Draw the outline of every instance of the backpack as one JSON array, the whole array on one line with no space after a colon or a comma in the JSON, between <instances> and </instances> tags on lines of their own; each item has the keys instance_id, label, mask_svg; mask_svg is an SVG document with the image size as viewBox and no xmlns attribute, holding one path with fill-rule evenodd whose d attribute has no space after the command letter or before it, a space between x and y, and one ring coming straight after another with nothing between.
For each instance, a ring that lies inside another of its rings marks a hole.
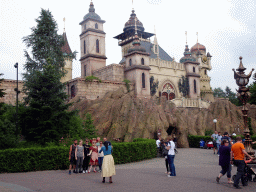
<instances>
[{"instance_id":1,"label":"backpack","mask_svg":"<svg viewBox=\"0 0 256 192\"><path fill-rule=\"evenodd\" d=\"M165 148L163 148L162 153L163 156L167 156L168 154L168 150Z\"/></svg>"}]
</instances>

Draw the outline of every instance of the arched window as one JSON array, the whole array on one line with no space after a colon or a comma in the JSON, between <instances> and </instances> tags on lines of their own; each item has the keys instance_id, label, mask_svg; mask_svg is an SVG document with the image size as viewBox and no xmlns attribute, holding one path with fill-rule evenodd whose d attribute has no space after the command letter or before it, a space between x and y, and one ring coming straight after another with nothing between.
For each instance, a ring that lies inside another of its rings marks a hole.
<instances>
[{"instance_id":1,"label":"arched window","mask_svg":"<svg viewBox=\"0 0 256 192\"><path fill-rule=\"evenodd\" d=\"M98 24L96 22L95 27L95 29L98 29Z\"/></svg>"},{"instance_id":2,"label":"arched window","mask_svg":"<svg viewBox=\"0 0 256 192\"><path fill-rule=\"evenodd\" d=\"M84 29L86 29L86 23L84 26Z\"/></svg>"},{"instance_id":3,"label":"arched window","mask_svg":"<svg viewBox=\"0 0 256 192\"><path fill-rule=\"evenodd\" d=\"M145 75L146 74L142 73L142 88L145 88Z\"/></svg>"},{"instance_id":4,"label":"arched window","mask_svg":"<svg viewBox=\"0 0 256 192\"><path fill-rule=\"evenodd\" d=\"M75 97L75 85L72 85L71 88L71 99Z\"/></svg>"},{"instance_id":5,"label":"arched window","mask_svg":"<svg viewBox=\"0 0 256 192\"><path fill-rule=\"evenodd\" d=\"M195 74L195 67L193 67L193 71Z\"/></svg>"},{"instance_id":6,"label":"arched window","mask_svg":"<svg viewBox=\"0 0 256 192\"><path fill-rule=\"evenodd\" d=\"M132 60L130 58L129 62L129 66L133 65L132 64Z\"/></svg>"},{"instance_id":7,"label":"arched window","mask_svg":"<svg viewBox=\"0 0 256 192\"><path fill-rule=\"evenodd\" d=\"M196 82L196 80L194 80L194 92L197 93Z\"/></svg>"},{"instance_id":8,"label":"arched window","mask_svg":"<svg viewBox=\"0 0 256 192\"><path fill-rule=\"evenodd\" d=\"M84 39L84 54L86 54L86 44Z\"/></svg>"},{"instance_id":9,"label":"arched window","mask_svg":"<svg viewBox=\"0 0 256 192\"><path fill-rule=\"evenodd\" d=\"M84 67L84 76L86 76L86 64Z\"/></svg>"},{"instance_id":10,"label":"arched window","mask_svg":"<svg viewBox=\"0 0 256 192\"><path fill-rule=\"evenodd\" d=\"M207 70L205 68L205 75L207 75Z\"/></svg>"},{"instance_id":11,"label":"arched window","mask_svg":"<svg viewBox=\"0 0 256 192\"><path fill-rule=\"evenodd\" d=\"M144 65L144 58L141 59L141 64Z\"/></svg>"},{"instance_id":12,"label":"arched window","mask_svg":"<svg viewBox=\"0 0 256 192\"><path fill-rule=\"evenodd\" d=\"M99 40L97 38L96 43L96 52L99 53Z\"/></svg>"}]
</instances>

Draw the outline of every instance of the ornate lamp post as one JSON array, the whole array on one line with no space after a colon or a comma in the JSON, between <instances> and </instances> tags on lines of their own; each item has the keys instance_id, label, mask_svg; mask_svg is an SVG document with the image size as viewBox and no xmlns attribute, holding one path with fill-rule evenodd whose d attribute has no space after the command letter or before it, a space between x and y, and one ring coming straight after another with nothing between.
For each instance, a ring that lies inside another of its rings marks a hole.
<instances>
[{"instance_id":1,"label":"ornate lamp post","mask_svg":"<svg viewBox=\"0 0 256 192\"><path fill-rule=\"evenodd\" d=\"M240 64L238 69L232 69L234 72L234 79L236 80L236 84L239 86L239 90L237 90L238 94L237 92L238 99L243 103L242 110L244 122L244 127L245 145L245 149L248 154L254 157L255 152L254 151L252 148L251 143L252 141L250 137L250 132L248 128L247 122L248 116L247 117L248 109L246 106L246 104L250 96L249 88L246 88L246 86L249 82L249 78L250 78L254 69L247 75L244 74L244 70L246 70L243 65L242 62L242 57L239 57L240 61Z\"/></svg>"},{"instance_id":2,"label":"ornate lamp post","mask_svg":"<svg viewBox=\"0 0 256 192\"><path fill-rule=\"evenodd\" d=\"M215 125L215 130L216 132L217 120L217 119L214 119L213 122Z\"/></svg>"}]
</instances>

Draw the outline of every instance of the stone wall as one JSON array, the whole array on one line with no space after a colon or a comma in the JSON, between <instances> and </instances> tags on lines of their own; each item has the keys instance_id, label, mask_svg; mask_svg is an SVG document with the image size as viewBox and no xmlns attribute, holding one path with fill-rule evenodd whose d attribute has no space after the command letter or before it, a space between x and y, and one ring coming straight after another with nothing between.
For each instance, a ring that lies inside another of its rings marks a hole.
<instances>
[{"instance_id":1,"label":"stone wall","mask_svg":"<svg viewBox=\"0 0 256 192\"><path fill-rule=\"evenodd\" d=\"M101 81L103 82L96 81L98 80L94 80L91 82L86 82L85 79L79 78L77 78L72 80L67 83L67 87L66 91L67 93L70 97L70 99L74 98L76 96L80 97L82 99L86 98L87 99L92 100L96 99L100 99L104 97L106 93L110 91L114 91L121 87L122 87L126 90L127 90L126 86L124 82L116 82L104 80ZM134 84L130 83L130 90L133 90L134 88ZM71 91L72 87L73 85L74 87L73 91Z\"/></svg>"},{"instance_id":2,"label":"stone wall","mask_svg":"<svg viewBox=\"0 0 256 192\"><path fill-rule=\"evenodd\" d=\"M5 79L0 85L0 89L4 89L4 92L7 94L2 98L0 98L0 102L3 102L9 104L15 105L16 103L16 91L13 90L17 87L17 81L15 80L11 80ZM23 86L23 81L18 81L18 87L21 92L20 91L19 98L18 96L19 101L23 101L23 99L25 96L26 95L22 92Z\"/></svg>"},{"instance_id":3,"label":"stone wall","mask_svg":"<svg viewBox=\"0 0 256 192\"><path fill-rule=\"evenodd\" d=\"M102 80L115 81L122 82L124 79L124 66L117 64L113 64L106 66L97 70L93 72L93 76L95 76Z\"/></svg>"}]
</instances>

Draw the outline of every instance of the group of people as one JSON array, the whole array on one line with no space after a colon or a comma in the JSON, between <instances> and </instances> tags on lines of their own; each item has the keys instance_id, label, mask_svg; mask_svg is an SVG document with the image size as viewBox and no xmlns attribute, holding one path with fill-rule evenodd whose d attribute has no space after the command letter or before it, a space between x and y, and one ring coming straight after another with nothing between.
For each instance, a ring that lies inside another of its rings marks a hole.
<instances>
[{"instance_id":1,"label":"group of people","mask_svg":"<svg viewBox=\"0 0 256 192\"><path fill-rule=\"evenodd\" d=\"M176 139L172 136L169 136L167 139L167 140L160 139L162 138L160 136L156 142L158 153L161 153L165 158L165 163L167 171L166 172L168 177L172 177L176 176L175 165L174 166L175 151L177 143L173 142L176 141L176 142L178 141L173 139Z\"/></svg>"},{"instance_id":2,"label":"group of people","mask_svg":"<svg viewBox=\"0 0 256 192\"><path fill-rule=\"evenodd\" d=\"M218 151L219 157L219 165L221 166L222 170L221 170L219 175L216 179L217 183L219 183L221 177L227 174L228 182L228 183L233 184L234 187L240 189L239 182L241 178L242 185L246 187L247 183L244 178L245 162L245 156L246 156L250 159L254 158L248 154L245 150L245 148L242 142L242 138L238 136L237 138L236 136L236 141L234 141L229 137L227 132L224 133L224 136L221 136L219 132L212 135L212 139L216 141L216 145L215 145ZM237 173L235 177L234 182L231 179L231 165L233 164L238 167L237 168ZM215 154L215 149L214 152Z\"/></svg>"},{"instance_id":3,"label":"group of people","mask_svg":"<svg viewBox=\"0 0 256 192\"><path fill-rule=\"evenodd\" d=\"M79 140L79 145L77 145L78 140L74 140L74 143L70 146L69 155L70 166L69 167L69 174L71 174L71 170L73 166L73 172L76 173L89 173L93 170L96 174L96 167L98 164L99 168L98 172L101 172L101 175L103 178L102 182L105 183L105 177L109 177L109 182L112 183L112 176L116 174L115 169L113 156L112 155L113 151L113 147L109 141L108 142L106 138L102 139L105 140L102 142L98 136L98 139L94 138L91 140L86 139L84 144L83 145L83 140ZM89 143L90 141L91 145L90 147Z\"/></svg>"}]
</instances>

